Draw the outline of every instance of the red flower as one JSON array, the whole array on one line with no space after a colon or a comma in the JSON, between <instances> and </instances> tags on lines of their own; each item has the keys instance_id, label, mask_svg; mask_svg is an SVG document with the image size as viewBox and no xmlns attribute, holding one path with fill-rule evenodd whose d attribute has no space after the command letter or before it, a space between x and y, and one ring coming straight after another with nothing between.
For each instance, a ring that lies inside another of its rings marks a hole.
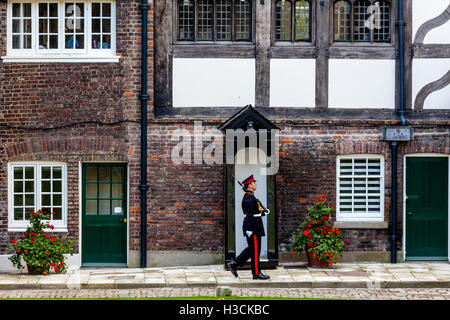
<instances>
[{"instance_id":1,"label":"red flower","mask_svg":"<svg viewBox=\"0 0 450 320\"><path fill-rule=\"evenodd\" d=\"M327 255L328 257L328 253L324 253L325 258Z\"/></svg>"},{"instance_id":2,"label":"red flower","mask_svg":"<svg viewBox=\"0 0 450 320\"><path fill-rule=\"evenodd\" d=\"M25 236L29 235L27 234L29 233L25 232Z\"/></svg>"},{"instance_id":3,"label":"red flower","mask_svg":"<svg viewBox=\"0 0 450 320\"><path fill-rule=\"evenodd\" d=\"M45 261L43 261L42 264L45 265Z\"/></svg>"},{"instance_id":4,"label":"red flower","mask_svg":"<svg viewBox=\"0 0 450 320\"><path fill-rule=\"evenodd\" d=\"M20 251L22 250L18 250L18 253L22 252Z\"/></svg>"},{"instance_id":5,"label":"red flower","mask_svg":"<svg viewBox=\"0 0 450 320\"><path fill-rule=\"evenodd\" d=\"M54 242L56 242L57 241L55 237L51 237L51 241Z\"/></svg>"},{"instance_id":6,"label":"red flower","mask_svg":"<svg viewBox=\"0 0 450 320\"><path fill-rule=\"evenodd\" d=\"M322 228L318 227L317 226L316 231L320 231L321 229Z\"/></svg>"},{"instance_id":7,"label":"red flower","mask_svg":"<svg viewBox=\"0 0 450 320\"><path fill-rule=\"evenodd\" d=\"M346 237L345 241L349 241L348 237L347 239Z\"/></svg>"},{"instance_id":8,"label":"red flower","mask_svg":"<svg viewBox=\"0 0 450 320\"><path fill-rule=\"evenodd\" d=\"M16 241L16 239L14 239L10 242L15 243Z\"/></svg>"},{"instance_id":9,"label":"red flower","mask_svg":"<svg viewBox=\"0 0 450 320\"><path fill-rule=\"evenodd\" d=\"M314 223L312 220L310 222L309 220L309 224L313 225Z\"/></svg>"},{"instance_id":10,"label":"red flower","mask_svg":"<svg viewBox=\"0 0 450 320\"><path fill-rule=\"evenodd\" d=\"M45 272L44 271L43 276L47 276L47 273Z\"/></svg>"},{"instance_id":11,"label":"red flower","mask_svg":"<svg viewBox=\"0 0 450 320\"><path fill-rule=\"evenodd\" d=\"M336 203L334 203L333 206L336 207Z\"/></svg>"},{"instance_id":12,"label":"red flower","mask_svg":"<svg viewBox=\"0 0 450 320\"><path fill-rule=\"evenodd\" d=\"M26 256L27 254L27 252L23 252L25 253Z\"/></svg>"},{"instance_id":13,"label":"red flower","mask_svg":"<svg viewBox=\"0 0 450 320\"><path fill-rule=\"evenodd\" d=\"M333 261L331 259L329 262L330 267L333 263Z\"/></svg>"},{"instance_id":14,"label":"red flower","mask_svg":"<svg viewBox=\"0 0 450 320\"><path fill-rule=\"evenodd\" d=\"M34 242L36 241L31 241L32 244L36 243Z\"/></svg>"},{"instance_id":15,"label":"red flower","mask_svg":"<svg viewBox=\"0 0 450 320\"><path fill-rule=\"evenodd\" d=\"M309 231L310 230L306 230L302 232L302 235L308 235Z\"/></svg>"},{"instance_id":16,"label":"red flower","mask_svg":"<svg viewBox=\"0 0 450 320\"><path fill-rule=\"evenodd\" d=\"M308 243L307 246L310 247L312 246L312 243Z\"/></svg>"},{"instance_id":17,"label":"red flower","mask_svg":"<svg viewBox=\"0 0 450 320\"><path fill-rule=\"evenodd\" d=\"M317 203L318 201L319 203L323 201L322 200L319 196L317 199Z\"/></svg>"},{"instance_id":18,"label":"red flower","mask_svg":"<svg viewBox=\"0 0 450 320\"><path fill-rule=\"evenodd\" d=\"M308 237L308 239L312 239L313 236L310 234L306 237Z\"/></svg>"},{"instance_id":19,"label":"red flower","mask_svg":"<svg viewBox=\"0 0 450 320\"><path fill-rule=\"evenodd\" d=\"M292 251L292 254L295 254L295 251Z\"/></svg>"},{"instance_id":20,"label":"red flower","mask_svg":"<svg viewBox=\"0 0 450 320\"><path fill-rule=\"evenodd\" d=\"M328 218L328 216L322 216L322 218L325 222Z\"/></svg>"},{"instance_id":21,"label":"red flower","mask_svg":"<svg viewBox=\"0 0 450 320\"><path fill-rule=\"evenodd\" d=\"M324 193L322 196L323 199L326 199L327 197Z\"/></svg>"},{"instance_id":22,"label":"red flower","mask_svg":"<svg viewBox=\"0 0 450 320\"><path fill-rule=\"evenodd\" d=\"M50 252L47 250L44 252L48 254Z\"/></svg>"},{"instance_id":23,"label":"red flower","mask_svg":"<svg viewBox=\"0 0 450 320\"><path fill-rule=\"evenodd\" d=\"M348 248L348 245L346 245L345 248Z\"/></svg>"},{"instance_id":24,"label":"red flower","mask_svg":"<svg viewBox=\"0 0 450 320\"><path fill-rule=\"evenodd\" d=\"M338 234L339 236L340 232L339 229L338 231L337 229L336 234Z\"/></svg>"},{"instance_id":25,"label":"red flower","mask_svg":"<svg viewBox=\"0 0 450 320\"><path fill-rule=\"evenodd\" d=\"M61 249L65 248L63 247L65 246L61 246Z\"/></svg>"}]
</instances>

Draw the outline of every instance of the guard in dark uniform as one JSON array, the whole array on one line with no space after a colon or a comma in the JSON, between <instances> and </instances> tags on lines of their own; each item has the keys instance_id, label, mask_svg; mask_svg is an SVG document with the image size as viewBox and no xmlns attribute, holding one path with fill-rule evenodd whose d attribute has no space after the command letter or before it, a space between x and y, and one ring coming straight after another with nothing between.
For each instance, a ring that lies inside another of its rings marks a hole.
<instances>
[{"instance_id":1,"label":"guard in dark uniform","mask_svg":"<svg viewBox=\"0 0 450 320\"><path fill-rule=\"evenodd\" d=\"M242 209L245 216L243 223L243 233L247 241L248 245L236 259L228 264L228 266L235 277L237 277L237 267L244 265L246 261L250 258L253 277L253 279L257 279L264 280L269 279L269 276L265 275L261 272L260 265L261 237L265 235L262 218L260 218L266 214L260 204L259 200L256 199L254 192L256 189L256 181L252 175L242 182L245 193L241 203Z\"/></svg>"}]
</instances>

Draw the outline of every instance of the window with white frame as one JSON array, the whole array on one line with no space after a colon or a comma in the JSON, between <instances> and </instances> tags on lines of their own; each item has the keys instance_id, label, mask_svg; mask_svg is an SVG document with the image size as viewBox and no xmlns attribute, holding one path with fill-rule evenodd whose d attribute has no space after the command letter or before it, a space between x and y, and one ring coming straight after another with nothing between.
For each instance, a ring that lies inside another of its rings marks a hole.
<instances>
[{"instance_id":1,"label":"window with white frame","mask_svg":"<svg viewBox=\"0 0 450 320\"><path fill-rule=\"evenodd\" d=\"M67 164L55 163L8 163L8 189L9 195L8 210L9 212L8 231L24 231L29 224L30 216L30 212L39 210L44 207L55 213L50 218L50 223L55 227L54 231L67 231Z\"/></svg>"},{"instance_id":2,"label":"window with white frame","mask_svg":"<svg viewBox=\"0 0 450 320\"><path fill-rule=\"evenodd\" d=\"M381 156L359 156L338 156L337 161L337 192L336 217L337 221L384 221L384 158Z\"/></svg>"},{"instance_id":3,"label":"window with white frame","mask_svg":"<svg viewBox=\"0 0 450 320\"><path fill-rule=\"evenodd\" d=\"M85 62L89 60L96 62L118 62L118 57L115 53L115 1L105 0L96 1L92 0L78 1L56 0L38 1L14 0L8 3L7 12L7 56L3 57L3 61L22 62L32 61L55 62Z\"/></svg>"}]
</instances>

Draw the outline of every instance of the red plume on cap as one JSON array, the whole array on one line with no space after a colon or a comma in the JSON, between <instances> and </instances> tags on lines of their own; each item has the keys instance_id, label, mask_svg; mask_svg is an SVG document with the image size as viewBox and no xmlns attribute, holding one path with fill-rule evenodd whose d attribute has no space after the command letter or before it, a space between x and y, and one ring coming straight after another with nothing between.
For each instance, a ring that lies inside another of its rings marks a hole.
<instances>
[{"instance_id":1,"label":"red plume on cap","mask_svg":"<svg viewBox=\"0 0 450 320\"><path fill-rule=\"evenodd\" d=\"M243 181L242 184L245 185L249 184L249 183L253 181L257 182L256 181L253 176L252 174L251 176L250 176Z\"/></svg>"}]
</instances>

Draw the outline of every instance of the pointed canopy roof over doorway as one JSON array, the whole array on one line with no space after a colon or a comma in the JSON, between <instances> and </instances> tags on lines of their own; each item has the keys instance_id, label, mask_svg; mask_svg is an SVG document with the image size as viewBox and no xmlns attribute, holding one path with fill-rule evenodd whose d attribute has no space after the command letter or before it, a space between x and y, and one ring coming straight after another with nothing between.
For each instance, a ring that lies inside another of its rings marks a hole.
<instances>
[{"instance_id":1,"label":"pointed canopy roof over doorway","mask_svg":"<svg viewBox=\"0 0 450 320\"><path fill-rule=\"evenodd\" d=\"M252 128L257 131L263 129L272 130L270 129L280 130L278 127L260 113L253 108L252 105L247 105L231 117L221 125L217 128L224 131L228 129L234 129L232 130L241 129L246 130Z\"/></svg>"}]
</instances>

